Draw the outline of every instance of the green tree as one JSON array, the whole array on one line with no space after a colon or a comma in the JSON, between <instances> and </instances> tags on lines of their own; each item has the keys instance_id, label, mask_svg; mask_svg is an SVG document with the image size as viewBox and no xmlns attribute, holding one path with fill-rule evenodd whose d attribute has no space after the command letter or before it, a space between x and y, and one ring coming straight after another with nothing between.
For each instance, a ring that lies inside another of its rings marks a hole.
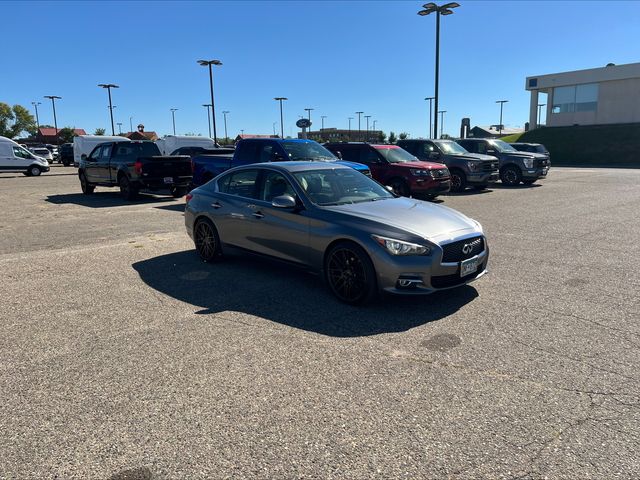
<instances>
[{"instance_id":1,"label":"green tree","mask_svg":"<svg viewBox=\"0 0 640 480\"><path fill-rule=\"evenodd\" d=\"M95 135L101 136L105 135L105 129L103 128L96 128L94 134Z\"/></svg>"},{"instance_id":2,"label":"green tree","mask_svg":"<svg viewBox=\"0 0 640 480\"><path fill-rule=\"evenodd\" d=\"M384 132L380 131L378 135L378 142L383 143L386 141L387 136Z\"/></svg>"},{"instance_id":3,"label":"green tree","mask_svg":"<svg viewBox=\"0 0 640 480\"><path fill-rule=\"evenodd\" d=\"M63 128L58 130L58 136L62 143L69 143L73 142L73 138L76 136L74 130L76 130L72 127L65 127Z\"/></svg>"},{"instance_id":4,"label":"green tree","mask_svg":"<svg viewBox=\"0 0 640 480\"><path fill-rule=\"evenodd\" d=\"M408 136L409 135L405 132L403 132L399 134L399 139L401 140L405 140Z\"/></svg>"},{"instance_id":5,"label":"green tree","mask_svg":"<svg viewBox=\"0 0 640 480\"><path fill-rule=\"evenodd\" d=\"M388 141L391 145L392 144L396 143L397 139L396 135L392 130L389 135Z\"/></svg>"},{"instance_id":6,"label":"green tree","mask_svg":"<svg viewBox=\"0 0 640 480\"><path fill-rule=\"evenodd\" d=\"M4 136L10 138L16 138L24 132L34 135L37 130L35 119L25 107L16 104L12 107L5 103L0 102L0 136Z\"/></svg>"}]
</instances>

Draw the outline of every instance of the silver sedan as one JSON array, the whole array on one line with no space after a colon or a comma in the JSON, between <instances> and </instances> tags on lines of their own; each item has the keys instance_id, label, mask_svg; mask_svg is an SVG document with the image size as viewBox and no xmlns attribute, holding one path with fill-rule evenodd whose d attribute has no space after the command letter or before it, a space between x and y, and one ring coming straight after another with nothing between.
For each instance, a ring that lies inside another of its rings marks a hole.
<instances>
[{"instance_id":1,"label":"silver sedan","mask_svg":"<svg viewBox=\"0 0 640 480\"><path fill-rule=\"evenodd\" d=\"M297 265L321 273L334 295L346 303L361 304L371 300L380 292L400 294L426 294L467 284L486 274L489 255L488 244L479 223L450 208L410 198L398 197L373 180L350 168L337 165L314 162L280 162L248 165L229 170L187 195L185 218L187 232L194 241L196 250L205 262L215 261L230 249L238 249Z\"/></svg>"}]
</instances>

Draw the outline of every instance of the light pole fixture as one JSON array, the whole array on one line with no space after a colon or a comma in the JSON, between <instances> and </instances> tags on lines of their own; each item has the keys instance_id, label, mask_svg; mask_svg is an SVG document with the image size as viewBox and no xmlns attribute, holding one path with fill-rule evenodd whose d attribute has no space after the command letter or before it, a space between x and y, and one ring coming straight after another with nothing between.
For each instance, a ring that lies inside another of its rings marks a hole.
<instances>
[{"instance_id":1,"label":"light pole fixture","mask_svg":"<svg viewBox=\"0 0 640 480\"><path fill-rule=\"evenodd\" d=\"M203 104L201 105L207 109L208 125L209 138L211 138L211 125L210 110L211 104Z\"/></svg>"},{"instance_id":2,"label":"light pole fixture","mask_svg":"<svg viewBox=\"0 0 640 480\"><path fill-rule=\"evenodd\" d=\"M98 86L107 89L108 91L109 104L110 116L112 131L112 135L115 135L114 121L113 116L113 109L112 104L111 89L114 88L119 88L119 86L115 84L98 84Z\"/></svg>"},{"instance_id":3,"label":"light pole fixture","mask_svg":"<svg viewBox=\"0 0 640 480\"><path fill-rule=\"evenodd\" d=\"M369 139L369 120L371 117L371 115L365 115L366 123L366 140L368 143Z\"/></svg>"},{"instance_id":4,"label":"light pole fixture","mask_svg":"<svg viewBox=\"0 0 640 480\"><path fill-rule=\"evenodd\" d=\"M38 105L41 105L41 102L31 102L32 104L35 108L36 117L37 129L39 130L39 123L38 108L37 110Z\"/></svg>"},{"instance_id":5,"label":"light pole fixture","mask_svg":"<svg viewBox=\"0 0 640 480\"><path fill-rule=\"evenodd\" d=\"M326 115L322 115L324 116L321 116L321 129L324 129L324 119L328 117Z\"/></svg>"},{"instance_id":6,"label":"light pole fixture","mask_svg":"<svg viewBox=\"0 0 640 480\"><path fill-rule=\"evenodd\" d=\"M174 137L176 135L175 122L175 111L179 110L176 108L171 108L170 110L172 114L173 129L173 133Z\"/></svg>"},{"instance_id":7,"label":"light pole fixture","mask_svg":"<svg viewBox=\"0 0 640 480\"><path fill-rule=\"evenodd\" d=\"M439 94L439 50L440 28L440 17L441 15L445 16L453 14L453 8L456 8L460 6L457 2L450 2L439 6L432 2L423 5L423 9L416 13L421 16L426 16L432 13L436 12L436 18L435 67L435 87L434 96L435 104L434 111L438 112ZM434 134L437 135L438 127L438 122L437 113L434 119Z\"/></svg>"},{"instance_id":8,"label":"light pole fixture","mask_svg":"<svg viewBox=\"0 0 640 480\"><path fill-rule=\"evenodd\" d=\"M214 59L212 60L199 60L196 62L202 66L208 66L209 71L210 83L211 109L212 109L213 131L214 144L217 145L217 134L216 125L214 95L213 82L212 65L221 66L222 64L221 60Z\"/></svg>"},{"instance_id":9,"label":"light pole fixture","mask_svg":"<svg viewBox=\"0 0 640 480\"><path fill-rule=\"evenodd\" d=\"M60 99L63 97L52 95L48 95L50 96L44 96L44 98L47 98L51 100L52 104L54 120L54 124L56 141L56 145L59 145L59 140L57 135L58 133L57 124L57 120L55 106L55 101L56 99Z\"/></svg>"},{"instance_id":10,"label":"light pole fixture","mask_svg":"<svg viewBox=\"0 0 640 480\"><path fill-rule=\"evenodd\" d=\"M443 110L436 113L439 113L441 115L440 130L440 138L442 138L443 133L444 117L444 113L448 112Z\"/></svg>"},{"instance_id":11,"label":"light pole fixture","mask_svg":"<svg viewBox=\"0 0 640 480\"><path fill-rule=\"evenodd\" d=\"M273 122L272 126L273 128L273 135L275 138L276 134L276 129L275 131L276 125L279 122L275 121L277 122Z\"/></svg>"},{"instance_id":12,"label":"light pole fixture","mask_svg":"<svg viewBox=\"0 0 640 480\"><path fill-rule=\"evenodd\" d=\"M355 112L358 116L358 141L362 141L361 138L361 114L365 113L362 111L357 111L359 112Z\"/></svg>"},{"instance_id":13,"label":"light pole fixture","mask_svg":"<svg viewBox=\"0 0 640 480\"><path fill-rule=\"evenodd\" d=\"M351 121L355 118L351 117L348 117L348 141L351 141Z\"/></svg>"},{"instance_id":14,"label":"light pole fixture","mask_svg":"<svg viewBox=\"0 0 640 480\"><path fill-rule=\"evenodd\" d=\"M231 112L229 111L223 111L224 122L225 132L225 142L229 141L228 140L227 131L227 120L226 115Z\"/></svg>"},{"instance_id":15,"label":"light pole fixture","mask_svg":"<svg viewBox=\"0 0 640 480\"><path fill-rule=\"evenodd\" d=\"M280 118L281 134L281 138L284 138L283 127L283 106L282 102L288 100L288 98L284 97L275 97L274 100L279 101L280 107Z\"/></svg>"},{"instance_id":16,"label":"light pole fixture","mask_svg":"<svg viewBox=\"0 0 640 480\"><path fill-rule=\"evenodd\" d=\"M424 97L426 98L424 99L429 101L429 138L433 138L432 125L432 121L433 117L432 112L432 101L436 98L434 97Z\"/></svg>"},{"instance_id":17,"label":"light pole fixture","mask_svg":"<svg viewBox=\"0 0 640 480\"><path fill-rule=\"evenodd\" d=\"M131 116L129 117L130 123L130 132L133 133L132 122L132 120L133 116Z\"/></svg>"},{"instance_id":18,"label":"light pole fixture","mask_svg":"<svg viewBox=\"0 0 640 480\"><path fill-rule=\"evenodd\" d=\"M498 127L499 129L499 134L503 133L502 132L503 127L502 123L503 117L503 105L509 101L507 100L499 100L495 102L498 103L500 103L500 119Z\"/></svg>"},{"instance_id":19,"label":"light pole fixture","mask_svg":"<svg viewBox=\"0 0 640 480\"><path fill-rule=\"evenodd\" d=\"M309 123L311 124L311 115L311 111L315 109L312 108L306 108L303 110L307 111ZM311 131L311 125L309 127L309 131Z\"/></svg>"},{"instance_id":20,"label":"light pole fixture","mask_svg":"<svg viewBox=\"0 0 640 480\"><path fill-rule=\"evenodd\" d=\"M541 107L545 106L547 104L539 104L537 105L538 109L538 126L540 126L541 118Z\"/></svg>"},{"instance_id":21,"label":"light pole fixture","mask_svg":"<svg viewBox=\"0 0 640 480\"><path fill-rule=\"evenodd\" d=\"M117 124L119 127L119 135L123 134L122 133L121 126L122 126L122 122L118 122Z\"/></svg>"}]
</instances>

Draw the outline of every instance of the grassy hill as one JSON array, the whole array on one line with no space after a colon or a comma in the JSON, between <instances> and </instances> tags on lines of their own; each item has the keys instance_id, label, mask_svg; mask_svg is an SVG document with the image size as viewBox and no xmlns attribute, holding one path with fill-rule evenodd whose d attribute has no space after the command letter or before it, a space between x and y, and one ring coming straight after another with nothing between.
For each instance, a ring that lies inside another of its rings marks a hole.
<instances>
[{"instance_id":1,"label":"grassy hill","mask_svg":"<svg viewBox=\"0 0 640 480\"><path fill-rule=\"evenodd\" d=\"M523 133L516 139L502 138L506 141L514 141L544 144L550 152L553 165L576 165L599 166L626 167L640 168L640 124L619 124L617 125L581 126L563 127L544 127Z\"/></svg>"}]
</instances>

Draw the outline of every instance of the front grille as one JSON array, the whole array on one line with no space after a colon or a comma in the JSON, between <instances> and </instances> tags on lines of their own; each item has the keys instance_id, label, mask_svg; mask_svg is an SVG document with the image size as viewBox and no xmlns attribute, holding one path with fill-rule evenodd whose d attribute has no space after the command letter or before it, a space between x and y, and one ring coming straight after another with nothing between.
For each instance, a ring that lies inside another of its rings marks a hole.
<instances>
[{"instance_id":1,"label":"front grille","mask_svg":"<svg viewBox=\"0 0 640 480\"><path fill-rule=\"evenodd\" d=\"M535 167L538 168L540 168L549 165L549 159L536 159L535 162Z\"/></svg>"},{"instance_id":2,"label":"front grille","mask_svg":"<svg viewBox=\"0 0 640 480\"><path fill-rule=\"evenodd\" d=\"M448 263L459 262L475 256L484 251L485 247L484 237L480 236L473 237L440 246L443 248L443 263Z\"/></svg>"},{"instance_id":3,"label":"front grille","mask_svg":"<svg viewBox=\"0 0 640 480\"><path fill-rule=\"evenodd\" d=\"M435 276L431 277L431 284L433 288L443 288L452 287L463 284L475 278L484 271L485 267L484 263L479 265L478 264L478 269L474 272L470 274L460 278L459 272L459 268L455 274L440 276Z\"/></svg>"},{"instance_id":4,"label":"front grille","mask_svg":"<svg viewBox=\"0 0 640 480\"><path fill-rule=\"evenodd\" d=\"M497 161L490 161L486 162L483 162L482 167L482 171L485 172L493 172L498 170L498 165L499 165Z\"/></svg>"}]
</instances>

